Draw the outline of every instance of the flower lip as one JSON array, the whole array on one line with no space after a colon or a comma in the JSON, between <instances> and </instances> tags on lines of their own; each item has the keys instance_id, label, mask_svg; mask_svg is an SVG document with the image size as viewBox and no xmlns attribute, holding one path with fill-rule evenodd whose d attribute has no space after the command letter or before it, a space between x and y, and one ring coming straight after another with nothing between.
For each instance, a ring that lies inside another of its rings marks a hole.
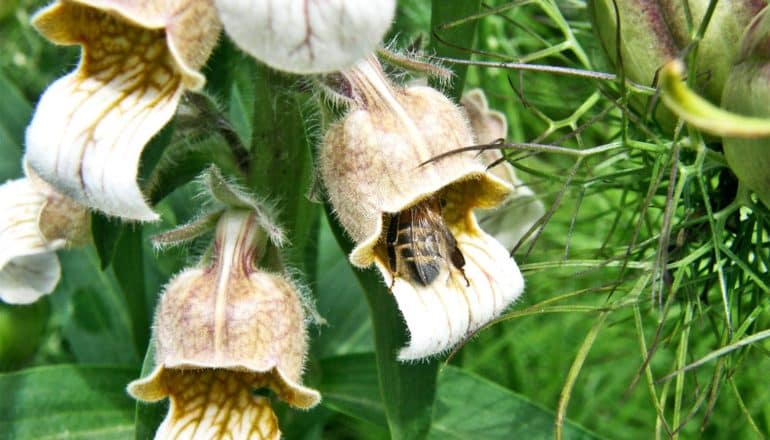
<instances>
[{"instance_id":1,"label":"flower lip","mask_svg":"<svg viewBox=\"0 0 770 440\"><path fill-rule=\"evenodd\" d=\"M379 216L376 216L369 235L357 244L351 252L349 259L354 266L364 268L374 263L376 254L375 247L384 242L385 224L384 218L398 214L439 193L450 196L457 191L468 193L467 187L475 185L478 189L474 191L478 198L468 198L449 209L469 211L476 208L495 208L505 201L512 189L511 185L496 176L477 170L473 170L446 184L436 184L437 188L431 191L431 187L425 192L413 195L408 201L400 203L387 209L383 208ZM458 218L463 217L465 214L454 213L451 217Z\"/></svg>"},{"instance_id":2,"label":"flower lip","mask_svg":"<svg viewBox=\"0 0 770 440\"><path fill-rule=\"evenodd\" d=\"M199 371L210 370L227 371L234 374L239 373L263 377L269 387L275 392L277 397L294 407L302 409L309 409L317 405L322 400L319 392L298 383L287 377L277 367L262 371L256 370L250 366L239 364L228 365L224 364L214 368L208 363L193 363L168 364L159 365L146 377L133 381L128 385L127 390L133 397L146 402L153 402L161 400L170 394L163 374L169 371Z\"/></svg>"},{"instance_id":3,"label":"flower lip","mask_svg":"<svg viewBox=\"0 0 770 440\"><path fill-rule=\"evenodd\" d=\"M169 411L158 429L154 438L245 438L276 439L281 437L277 418L271 407L269 398L255 395L254 390L269 386L269 377L258 375L218 369L186 370L158 368L149 379L137 380L128 385L128 391L133 397L148 402L155 402L168 396L170 400Z\"/></svg>"}]
</instances>

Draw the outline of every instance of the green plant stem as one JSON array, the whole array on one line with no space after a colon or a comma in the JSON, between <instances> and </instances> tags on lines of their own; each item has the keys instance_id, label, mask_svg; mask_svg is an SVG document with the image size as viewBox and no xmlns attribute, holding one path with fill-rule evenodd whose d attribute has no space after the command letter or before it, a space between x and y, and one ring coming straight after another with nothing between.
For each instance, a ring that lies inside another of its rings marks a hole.
<instances>
[{"instance_id":1,"label":"green plant stem","mask_svg":"<svg viewBox=\"0 0 770 440\"><path fill-rule=\"evenodd\" d=\"M602 312L599 316L591 329L584 339L583 343L579 349L568 373L566 381L561 393L557 410L555 425L555 439L560 440L564 439L564 425L566 418L566 414L571 394L579 374L591 348L604 324L605 320L609 316L609 312Z\"/></svg>"},{"instance_id":2,"label":"green plant stem","mask_svg":"<svg viewBox=\"0 0 770 440\"><path fill-rule=\"evenodd\" d=\"M252 158L249 168L248 187L262 197L277 204L279 221L290 241L283 254L289 265L306 273L314 273L307 257L311 249L320 208L306 197L312 186L312 141L309 134L306 96L295 90L296 79L272 70L262 64L256 66L253 132L251 149Z\"/></svg>"},{"instance_id":3,"label":"green plant stem","mask_svg":"<svg viewBox=\"0 0 770 440\"><path fill-rule=\"evenodd\" d=\"M146 351L150 337L150 318L152 314L152 310L148 304L145 282L143 240L142 227L137 225L129 225L123 229L116 246L116 251L112 263L116 278L126 301L131 319L132 333L137 353L140 355Z\"/></svg>"},{"instance_id":4,"label":"green plant stem","mask_svg":"<svg viewBox=\"0 0 770 440\"><path fill-rule=\"evenodd\" d=\"M374 268L366 270L357 270L355 273L366 295L370 308L375 344L379 384L392 439L416 439L425 438L430 430L436 386L439 361L435 359L418 363L403 363L396 361L397 351L407 343L408 337L404 323L394 297L388 290ZM352 250L353 245L333 217L330 206L326 204L326 210L332 230L343 251L347 254Z\"/></svg>"}]
</instances>

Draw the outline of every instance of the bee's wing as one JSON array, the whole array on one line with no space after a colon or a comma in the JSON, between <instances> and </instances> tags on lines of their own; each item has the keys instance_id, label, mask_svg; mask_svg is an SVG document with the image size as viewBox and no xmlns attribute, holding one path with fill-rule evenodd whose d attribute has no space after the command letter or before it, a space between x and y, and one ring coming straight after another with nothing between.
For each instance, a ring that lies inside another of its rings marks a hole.
<instances>
[{"instance_id":1,"label":"bee's wing","mask_svg":"<svg viewBox=\"0 0 770 440\"><path fill-rule=\"evenodd\" d=\"M443 231L445 228L441 215L424 206L419 208L419 212L412 218L412 230L415 235L411 237L415 258L415 266L418 276L427 285L437 277L441 270L441 264L446 256L446 248Z\"/></svg>"}]
</instances>

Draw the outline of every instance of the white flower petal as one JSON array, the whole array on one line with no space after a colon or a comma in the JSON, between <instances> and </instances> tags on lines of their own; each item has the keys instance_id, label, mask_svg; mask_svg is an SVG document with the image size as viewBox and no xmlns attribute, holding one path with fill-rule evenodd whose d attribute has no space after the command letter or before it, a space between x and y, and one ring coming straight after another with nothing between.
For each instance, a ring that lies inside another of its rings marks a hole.
<instances>
[{"instance_id":1,"label":"white flower petal","mask_svg":"<svg viewBox=\"0 0 770 440\"><path fill-rule=\"evenodd\" d=\"M522 276L515 262L504 248L491 237L478 229L478 233L456 235L458 246L465 258L464 271L470 285L457 269L452 268L449 276L449 262L433 283L425 287L397 276L392 290L408 328L410 336L409 345L400 351L398 360L414 360L442 353L452 348L473 332L502 313L523 291L524 284ZM392 274L381 261L375 260L387 284L392 284Z\"/></svg>"},{"instance_id":2,"label":"white flower petal","mask_svg":"<svg viewBox=\"0 0 770 440\"><path fill-rule=\"evenodd\" d=\"M4 302L10 304L27 304L35 302L44 295L52 292L60 279L61 273L59 261L55 252L45 252L40 254L18 257L8 262L0 271L0 299Z\"/></svg>"},{"instance_id":3,"label":"white flower petal","mask_svg":"<svg viewBox=\"0 0 770 440\"><path fill-rule=\"evenodd\" d=\"M7 182L0 187L0 254L0 299L7 303L24 304L36 301L39 297L52 291L60 277L60 268L57 257L52 251L63 245L63 241L46 242L39 229L38 222L40 213L47 199L46 195L40 192L30 179L24 178Z\"/></svg>"},{"instance_id":4,"label":"white flower petal","mask_svg":"<svg viewBox=\"0 0 770 440\"><path fill-rule=\"evenodd\" d=\"M372 52L381 41L393 18L396 0L331 0L319 1L297 0L214 0L227 33L243 50L256 58L277 69L298 73L318 73L335 71L348 67Z\"/></svg>"},{"instance_id":5,"label":"white flower petal","mask_svg":"<svg viewBox=\"0 0 770 440\"><path fill-rule=\"evenodd\" d=\"M137 28L102 13L67 9L76 7L63 4L41 14L40 22L71 21L81 25L83 52L81 63L75 71L53 83L42 96L26 136L28 163L40 177L80 203L112 215L135 220L156 220L159 216L149 208L136 182L140 156L145 144L172 118L183 89L181 76L169 51L162 31Z\"/></svg>"}]
</instances>

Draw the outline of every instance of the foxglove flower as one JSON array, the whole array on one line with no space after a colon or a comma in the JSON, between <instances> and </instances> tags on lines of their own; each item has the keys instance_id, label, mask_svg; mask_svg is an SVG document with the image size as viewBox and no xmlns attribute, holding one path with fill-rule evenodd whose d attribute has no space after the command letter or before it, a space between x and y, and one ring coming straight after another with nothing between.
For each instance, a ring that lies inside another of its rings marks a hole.
<instances>
[{"instance_id":1,"label":"foxglove flower","mask_svg":"<svg viewBox=\"0 0 770 440\"><path fill-rule=\"evenodd\" d=\"M316 405L320 399L319 393L300 384L307 345L302 303L292 283L283 275L264 272L255 266L263 254L267 240L265 233L257 225L256 213L245 210L227 210L217 224L212 262L205 267L188 269L175 277L166 288L155 316L154 335L156 368L148 377L132 382L128 388L130 394L140 400L154 402L169 396L171 404L167 415L156 434L157 439L280 438L278 422L270 403L270 398L256 390L268 390L278 398L293 406L305 409Z\"/></svg>"},{"instance_id":2,"label":"foxglove flower","mask_svg":"<svg viewBox=\"0 0 770 440\"><path fill-rule=\"evenodd\" d=\"M9 181L0 186L0 239L0 298L3 302L15 304L27 304L38 300L41 296L52 292L59 280L61 270L55 251L67 246L84 244L89 236L89 215L87 209L66 196L58 192L27 169L27 177Z\"/></svg>"},{"instance_id":3,"label":"foxglove flower","mask_svg":"<svg viewBox=\"0 0 770 440\"><path fill-rule=\"evenodd\" d=\"M327 0L322 2L302 0L214 0L226 31L241 49L276 69L297 73L322 73L336 71L350 66L373 51L380 42L392 22L395 10L395 0Z\"/></svg>"},{"instance_id":4,"label":"foxglove flower","mask_svg":"<svg viewBox=\"0 0 770 440\"><path fill-rule=\"evenodd\" d=\"M136 181L140 157L145 144L172 118L183 91L202 89L205 79L198 71L206 61L218 37L220 25L211 0L158 0L136 1L112 0L59 0L39 12L33 19L34 26L47 38L57 44L82 46L81 62L74 71L51 84L42 96L26 133L27 155L30 166L41 178L80 203L114 216L145 221L157 220L158 216L147 204Z\"/></svg>"},{"instance_id":5,"label":"foxglove flower","mask_svg":"<svg viewBox=\"0 0 770 440\"><path fill-rule=\"evenodd\" d=\"M375 59L371 58L343 73L350 83L354 102L348 114L326 133L321 153L321 171L327 193L339 221L356 244L349 257L352 264L358 267L376 266L394 295L409 331L410 343L398 354L401 360L419 359L446 351L502 312L523 291L523 279L517 266L500 243L479 228L473 209L493 208L504 202L512 190L511 185L490 173L474 152L453 153L437 157L454 149L475 144L468 122L459 109L438 91L428 87L396 88L388 82Z\"/></svg>"},{"instance_id":6,"label":"foxglove flower","mask_svg":"<svg viewBox=\"0 0 770 440\"><path fill-rule=\"evenodd\" d=\"M499 149L486 149L480 155L483 163L489 167L490 172L513 187L512 193L501 206L493 210L477 210L478 220L482 227L507 249L513 249L530 228L543 216L545 210L541 201L536 198L534 192L517 177L513 166L505 160ZM503 113L489 109L487 99L482 89L474 89L464 94L460 102L466 113L478 144L491 144L507 137L507 121Z\"/></svg>"}]
</instances>

